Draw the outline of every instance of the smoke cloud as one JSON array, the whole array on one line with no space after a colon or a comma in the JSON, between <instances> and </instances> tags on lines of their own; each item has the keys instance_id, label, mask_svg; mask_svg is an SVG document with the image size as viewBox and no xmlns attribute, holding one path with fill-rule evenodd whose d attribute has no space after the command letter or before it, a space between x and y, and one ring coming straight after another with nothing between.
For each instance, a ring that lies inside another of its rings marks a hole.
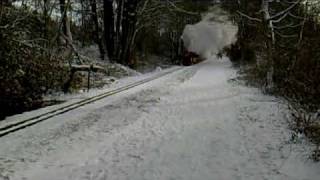
<instances>
[{"instance_id":1,"label":"smoke cloud","mask_svg":"<svg viewBox=\"0 0 320 180\"><path fill-rule=\"evenodd\" d=\"M224 11L219 10L219 11L213 13L209 13L204 16L202 20L198 23L193 25L187 25L184 30L182 37L186 48L190 51L194 52L206 58L210 57L213 55L215 55L226 46L231 44L236 41L236 35L238 31L237 26L233 25L231 21L228 18L225 13L220 13Z\"/></svg>"}]
</instances>

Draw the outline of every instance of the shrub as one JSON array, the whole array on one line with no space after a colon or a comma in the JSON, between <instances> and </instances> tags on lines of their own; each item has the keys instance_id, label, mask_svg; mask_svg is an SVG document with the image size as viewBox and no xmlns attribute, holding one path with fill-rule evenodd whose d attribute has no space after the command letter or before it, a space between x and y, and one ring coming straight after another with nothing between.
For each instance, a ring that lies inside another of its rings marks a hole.
<instances>
[{"instance_id":1,"label":"shrub","mask_svg":"<svg viewBox=\"0 0 320 180\"><path fill-rule=\"evenodd\" d=\"M2 110L0 113L0 119L4 118L5 116L33 108L41 105L42 95L50 90L58 90L62 86L66 72L63 67L62 63L59 59L52 55L45 49L43 47L47 40L42 38L43 31L40 27L44 26L43 22L39 19L38 15L25 9L18 9L11 7L3 10L0 22L0 90L0 107Z\"/></svg>"}]
</instances>

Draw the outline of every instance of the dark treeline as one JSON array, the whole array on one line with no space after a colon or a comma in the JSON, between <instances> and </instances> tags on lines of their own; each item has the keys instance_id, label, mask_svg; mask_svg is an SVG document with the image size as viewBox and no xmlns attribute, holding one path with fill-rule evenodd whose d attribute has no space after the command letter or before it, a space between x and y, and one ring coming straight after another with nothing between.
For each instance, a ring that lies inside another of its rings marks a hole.
<instances>
[{"instance_id":1,"label":"dark treeline","mask_svg":"<svg viewBox=\"0 0 320 180\"><path fill-rule=\"evenodd\" d=\"M320 141L320 115L319 111L320 103L320 46L319 1L281 0L223 0L223 6L233 14L233 17L239 28L238 41L227 50L227 52L233 61L239 64L251 64L247 70L247 75L250 82L254 82L263 87L266 92L272 93L283 96L288 100L293 111L293 115L295 122L296 130L303 132L310 136L319 143Z\"/></svg>"},{"instance_id":2,"label":"dark treeline","mask_svg":"<svg viewBox=\"0 0 320 180\"><path fill-rule=\"evenodd\" d=\"M135 68L142 61L147 61L149 55L155 55L170 59L172 63L179 63L183 50L183 45L180 38L185 25L194 23L200 20L200 13L207 9L207 3L199 3L193 0L176 1L150 0L1 0L0 7L0 113L0 119L6 115L42 106L42 96L49 93L62 91L67 92L73 87L78 86L76 72L91 66L83 66L77 70L75 65L88 65L79 49L93 45L97 47L101 60L118 63Z\"/></svg>"}]
</instances>

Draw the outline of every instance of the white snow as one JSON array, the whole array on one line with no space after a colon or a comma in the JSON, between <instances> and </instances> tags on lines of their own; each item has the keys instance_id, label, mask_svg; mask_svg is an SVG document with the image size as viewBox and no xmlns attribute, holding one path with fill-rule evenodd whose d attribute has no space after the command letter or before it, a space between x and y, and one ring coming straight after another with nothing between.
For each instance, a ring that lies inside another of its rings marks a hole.
<instances>
[{"instance_id":1,"label":"white snow","mask_svg":"<svg viewBox=\"0 0 320 180\"><path fill-rule=\"evenodd\" d=\"M64 103L46 107L31 111L7 117L4 120L0 121L0 128L8 125L9 124L13 124L23 120L37 116L60 108L83 100L87 98L90 98L103 93L117 89L136 82L140 81L144 79L155 77L161 74L161 73L165 73L173 70L179 67L177 66L173 66L164 70L161 72L157 69L149 73L141 74L134 71L122 65L117 64L113 64L114 66L118 66L118 68L122 68L129 74L133 74L133 76L128 76L114 81L115 82L100 89L91 89L90 91L84 90L83 92L66 94L58 94L48 95L44 97L46 100L50 100L67 101Z\"/></svg>"},{"instance_id":2,"label":"white snow","mask_svg":"<svg viewBox=\"0 0 320 180\"><path fill-rule=\"evenodd\" d=\"M173 179L222 180L242 179L247 180L317 180L320 174L320 164L313 163L308 157L310 146L303 142L293 144L290 140L290 132L287 128L286 109L282 103L274 97L263 95L259 90L242 86L227 80L237 75L227 60L210 59L198 65L178 71L163 78L108 98L16 133L0 139L0 173L3 177L7 176L11 179L38 180L75 180L90 179L133 180L154 179L169 180Z\"/></svg>"}]
</instances>

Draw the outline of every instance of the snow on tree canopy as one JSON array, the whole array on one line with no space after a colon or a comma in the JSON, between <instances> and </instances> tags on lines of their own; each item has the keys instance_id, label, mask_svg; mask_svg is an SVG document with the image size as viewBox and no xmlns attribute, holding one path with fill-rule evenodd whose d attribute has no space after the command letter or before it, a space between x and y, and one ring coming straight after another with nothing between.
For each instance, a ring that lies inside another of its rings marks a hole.
<instances>
[{"instance_id":1,"label":"snow on tree canopy","mask_svg":"<svg viewBox=\"0 0 320 180\"><path fill-rule=\"evenodd\" d=\"M182 37L184 42L185 48L200 55L204 57L209 57L216 54L226 46L231 44L236 41L236 36L238 28L231 23L226 16L219 16L215 13L207 13L199 23L192 25L187 25L184 30ZM219 19L216 18L219 17Z\"/></svg>"}]
</instances>

